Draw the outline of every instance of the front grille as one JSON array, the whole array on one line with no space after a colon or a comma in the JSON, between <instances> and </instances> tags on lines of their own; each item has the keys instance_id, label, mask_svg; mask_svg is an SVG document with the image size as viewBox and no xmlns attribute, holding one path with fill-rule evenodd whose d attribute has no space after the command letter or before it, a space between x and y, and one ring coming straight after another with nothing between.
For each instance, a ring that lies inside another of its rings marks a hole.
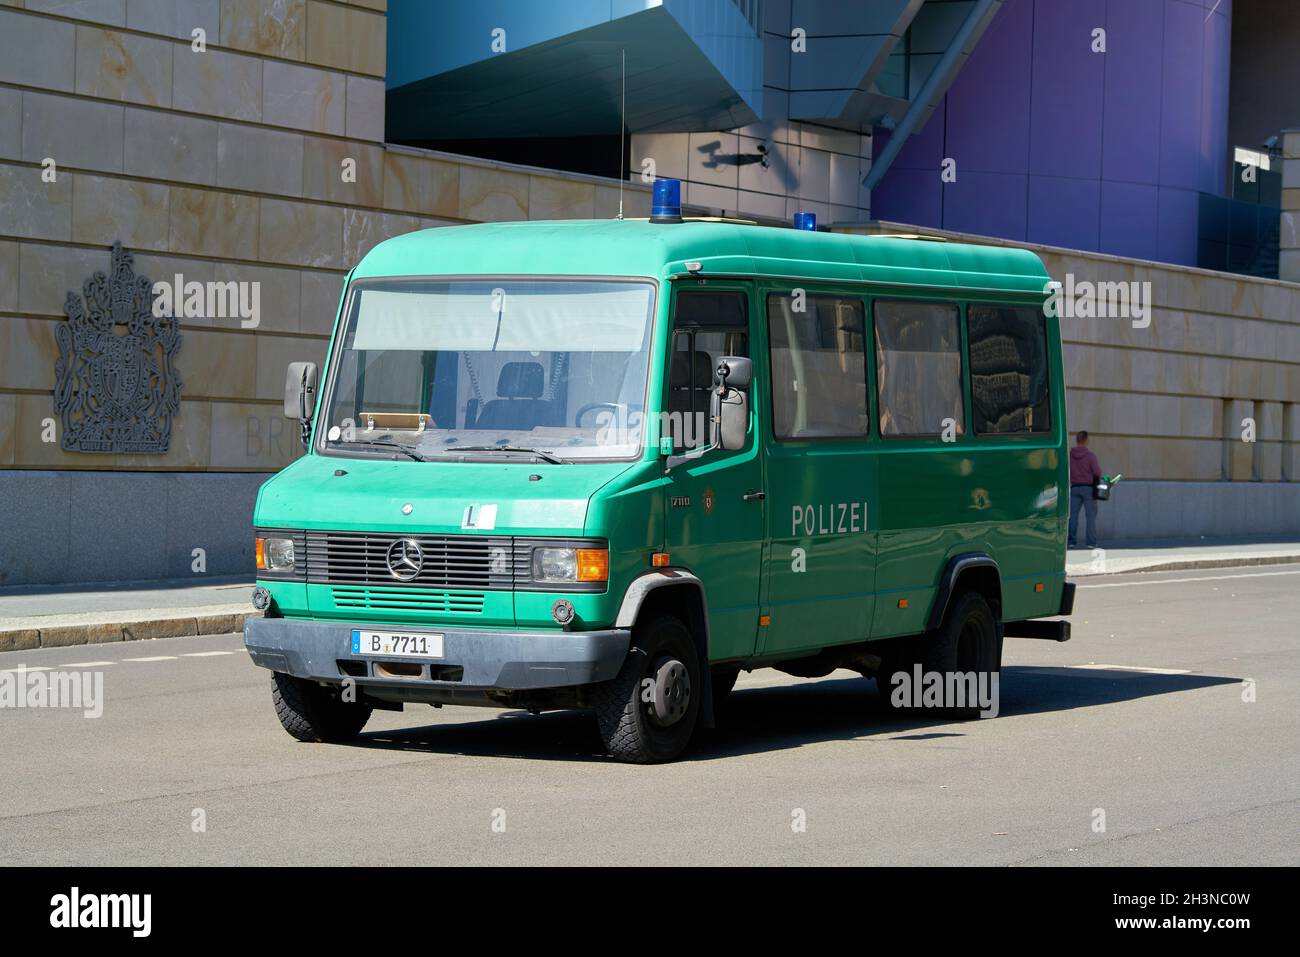
<instances>
[{"instance_id":1,"label":"front grille","mask_svg":"<svg viewBox=\"0 0 1300 957\"><path fill-rule=\"evenodd\" d=\"M483 593L438 591L429 589L360 587L336 586L331 590L335 606L340 609L404 610L434 613L477 615L483 612L485 597Z\"/></svg>"},{"instance_id":2,"label":"front grille","mask_svg":"<svg viewBox=\"0 0 1300 957\"><path fill-rule=\"evenodd\" d=\"M401 583L406 586L463 589L511 589L514 584L514 562L512 554L512 538L507 536L441 536L421 535L405 536L362 533L323 532L308 531L306 538L307 575L312 583L345 584ZM409 580L398 579L389 571L388 558L390 548L402 538L410 538L418 544L423 554L423 567L417 576Z\"/></svg>"},{"instance_id":3,"label":"front grille","mask_svg":"<svg viewBox=\"0 0 1300 957\"><path fill-rule=\"evenodd\" d=\"M301 549L305 559L305 580L309 583L396 591L396 597L440 590L445 592L448 612L461 611L459 595L477 595L481 611L482 592L518 590L570 591L604 591L604 583L537 583L532 581L532 552L538 546L585 548L598 548L606 546L605 540L581 538L540 538L482 535L442 535L323 531L307 531ZM408 538L418 544L423 560L419 573L409 580L395 576L389 567L389 552L397 542ZM339 607L417 607L412 605L381 606L374 603ZM304 574L301 565L296 573Z\"/></svg>"}]
</instances>

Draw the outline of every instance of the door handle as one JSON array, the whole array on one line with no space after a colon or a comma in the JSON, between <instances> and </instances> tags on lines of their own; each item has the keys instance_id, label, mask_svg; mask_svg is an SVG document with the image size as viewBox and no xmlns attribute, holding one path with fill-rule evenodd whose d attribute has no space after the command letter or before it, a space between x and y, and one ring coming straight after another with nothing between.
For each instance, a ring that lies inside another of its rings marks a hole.
<instances>
[{"instance_id":1,"label":"door handle","mask_svg":"<svg viewBox=\"0 0 1300 957\"><path fill-rule=\"evenodd\" d=\"M760 501L764 500L766 496L765 492L759 491L750 491L743 494L742 499L747 502L752 501Z\"/></svg>"}]
</instances>

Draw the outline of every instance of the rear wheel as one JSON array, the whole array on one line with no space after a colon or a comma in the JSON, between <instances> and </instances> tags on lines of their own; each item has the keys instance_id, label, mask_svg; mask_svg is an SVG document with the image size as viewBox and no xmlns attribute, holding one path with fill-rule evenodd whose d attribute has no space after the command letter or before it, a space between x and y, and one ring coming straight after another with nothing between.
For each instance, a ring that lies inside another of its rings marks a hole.
<instances>
[{"instance_id":1,"label":"rear wheel","mask_svg":"<svg viewBox=\"0 0 1300 957\"><path fill-rule=\"evenodd\" d=\"M273 700L278 718L286 731L297 740L305 742L337 742L355 738L365 726L373 712L369 705L343 700L340 687L332 686L328 687L283 673L273 672Z\"/></svg>"},{"instance_id":2,"label":"rear wheel","mask_svg":"<svg viewBox=\"0 0 1300 957\"><path fill-rule=\"evenodd\" d=\"M683 752L689 742L697 720L702 686L697 650L688 628L677 618L665 616L637 628L625 663L615 678L594 688L595 717L607 752L617 760L633 763L655 763L673 760Z\"/></svg>"},{"instance_id":3,"label":"rear wheel","mask_svg":"<svg viewBox=\"0 0 1300 957\"><path fill-rule=\"evenodd\" d=\"M944 678L943 688L952 687L947 677L954 674L962 678L961 686L966 693L964 701L945 700L939 711L948 716L963 719L979 717L982 708L972 701L972 694L995 696L1002 652L1003 628L986 600L979 592L967 591L953 600L939 629L914 637L896 640L883 653L877 681L882 700L889 709L901 712L932 709L915 709L916 697L905 693L912 690L918 696L921 689L915 689L917 664L923 676L936 672ZM894 679L900 672L906 677Z\"/></svg>"}]
</instances>

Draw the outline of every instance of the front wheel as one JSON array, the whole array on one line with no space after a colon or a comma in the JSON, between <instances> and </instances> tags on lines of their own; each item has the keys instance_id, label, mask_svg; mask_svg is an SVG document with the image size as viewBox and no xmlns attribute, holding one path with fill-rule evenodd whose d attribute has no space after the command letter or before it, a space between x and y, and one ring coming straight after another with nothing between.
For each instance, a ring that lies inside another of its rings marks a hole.
<instances>
[{"instance_id":1,"label":"front wheel","mask_svg":"<svg viewBox=\"0 0 1300 957\"><path fill-rule=\"evenodd\" d=\"M365 726L373 711L369 705L344 700L338 687L325 687L315 682L273 671L273 700L277 715L286 732L301 742L337 742L355 738Z\"/></svg>"},{"instance_id":2,"label":"front wheel","mask_svg":"<svg viewBox=\"0 0 1300 957\"><path fill-rule=\"evenodd\" d=\"M698 715L702 685L697 649L688 629L679 619L665 616L636 629L628 655L617 677L594 688L593 703L599 731L609 756L630 763L656 763L674 760L682 753L690 741Z\"/></svg>"}]
</instances>

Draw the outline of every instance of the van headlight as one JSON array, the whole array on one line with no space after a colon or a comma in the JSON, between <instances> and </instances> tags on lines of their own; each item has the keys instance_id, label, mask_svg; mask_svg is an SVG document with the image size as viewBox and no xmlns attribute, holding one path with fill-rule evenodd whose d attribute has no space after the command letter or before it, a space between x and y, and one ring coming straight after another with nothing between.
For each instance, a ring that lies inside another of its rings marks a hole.
<instances>
[{"instance_id":1,"label":"van headlight","mask_svg":"<svg viewBox=\"0 0 1300 957\"><path fill-rule=\"evenodd\" d=\"M258 570L264 570L285 572L294 570L296 558L294 544L292 538L267 537L256 539L256 566Z\"/></svg>"},{"instance_id":2,"label":"van headlight","mask_svg":"<svg viewBox=\"0 0 1300 957\"><path fill-rule=\"evenodd\" d=\"M540 583L595 583L608 581L609 563L607 549L550 547L538 547L533 550L532 573L533 580Z\"/></svg>"}]
</instances>

